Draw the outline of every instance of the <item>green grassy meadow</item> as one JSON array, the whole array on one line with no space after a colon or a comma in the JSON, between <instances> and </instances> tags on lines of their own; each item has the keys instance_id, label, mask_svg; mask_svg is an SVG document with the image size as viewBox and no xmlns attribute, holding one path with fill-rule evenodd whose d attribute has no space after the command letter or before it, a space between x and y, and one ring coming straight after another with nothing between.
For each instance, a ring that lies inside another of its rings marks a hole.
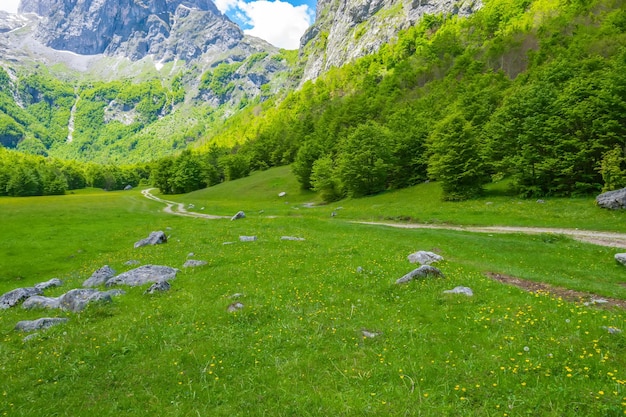
<instances>
[{"instance_id":1,"label":"green grassy meadow","mask_svg":"<svg viewBox=\"0 0 626 417\"><path fill-rule=\"evenodd\" d=\"M624 251L581 243L561 236L508 234L493 235L443 230L412 230L357 224L353 221L399 219L433 223L569 227L626 232L626 213L607 212L594 206L592 199L553 199L544 204L511 198L495 185L483 199L462 203L440 203L438 185L433 183L362 199L308 207L303 204L318 201L315 194L300 191L288 168L277 168L194 193L166 198L195 205L194 211L226 215L245 210L247 218L235 221L168 216L159 203L145 199L138 190L106 193L93 190L60 197L0 198L0 293L57 277L65 284L45 293L54 296L80 286L94 271L107 263L119 273L132 268L123 264L130 259L182 269L166 294L143 295L145 288L124 288L128 293L107 304L92 305L80 313L12 309L0 311L0 415L15 416L252 416L360 416L364 415L465 416L617 416L626 414L626 333L609 333L608 328L626 329L624 310L591 308L543 293L531 293L487 279L485 272L504 274L626 300L626 269L613 260L614 253ZM446 258L438 266L447 277L395 285L395 280L415 268L405 256L418 250L434 250ZM69 317L69 323L39 332L36 338L23 342L24 334L13 330L17 321L42 317ZM132 244L154 230L165 230L170 240L164 245L134 249ZM181 268L191 251L209 265L191 269ZM442 293L459 285L473 288L474 297ZM227 306L236 300L244 304L242 311L227 313ZM239 235L257 235L256 242L238 242ZM305 241L281 241L281 236L301 236ZM366 339L361 330L381 334Z\"/></svg>"}]
</instances>

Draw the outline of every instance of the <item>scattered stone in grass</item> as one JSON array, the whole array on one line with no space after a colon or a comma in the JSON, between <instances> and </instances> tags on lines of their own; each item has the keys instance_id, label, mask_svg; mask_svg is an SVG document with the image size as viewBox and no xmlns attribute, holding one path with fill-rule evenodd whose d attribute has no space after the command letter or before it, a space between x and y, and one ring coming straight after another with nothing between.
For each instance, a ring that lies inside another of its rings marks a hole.
<instances>
[{"instance_id":1,"label":"scattered stone in grass","mask_svg":"<svg viewBox=\"0 0 626 417\"><path fill-rule=\"evenodd\" d=\"M305 241L305 239L300 237L287 236L283 236L282 235L281 240L286 241Z\"/></svg>"},{"instance_id":2,"label":"scattered stone in grass","mask_svg":"<svg viewBox=\"0 0 626 417\"><path fill-rule=\"evenodd\" d=\"M153 294L157 292L161 292L168 291L171 289L171 284L167 281L161 281L153 284L143 293L146 294Z\"/></svg>"},{"instance_id":3,"label":"scattered stone in grass","mask_svg":"<svg viewBox=\"0 0 626 417\"><path fill-rule=\"evenodd\" d=\"M43 291L49 288L61 286L62 285L62 281L61 280L57 278L53 278L48 281L36 284L34 287L39 291Z\"/></svg>"},{"instance_id":4,"label":"scattered stone in grass","mask_svg":"<svg viewBox=\"0 0 626 417\"><path fill-rule=\"evenodd\" d=\"M408 273L402 277L396 280L396 284L401 284L409 282L412 280L417 279L431 277L444 277L443 273L438 269L429 265L423 265L418 268Z\"/></svg>"},{"instance_id":5,"label":"scattered stone in grass","mask_svg":"<svg viewBox=\"0 0 626 417\"><path fill-rule=\"evenodd\" d=\"M244 305L240 302L236 302L231 304L227 307L227 312L232 313L240 310L244 308Z\"/></svg>"},{"instance_id":6,"label":"scattered stone in grass","mask_svg":"<svg viewBox=\"0 0 626 417\"><path fill-rule=\"evenodd\" d=\"M60 297L48 297L35 295L26 299L22 305L23 309L57 309L61 308L60 301Z\"/></svg>"},{"instance_id":7,"label":"scattered stone in grass","mask_svg":"<svg viewBox=\"0 0 626 417\"><path fill-rule=\"evenodd\" d=\"M614 334L618 334L622 332L622 330L616 327L610 326L602 326L602 330L603 329L609 332L607 333Z\"/></svg>"},{"instance_id":8,"label":"scattered stone in grass","mask_svg":"<svg viewBox=\"0 0 626 417\"><path fill-rule=\"evenodd\" d=\"M28 335L22 339L22 342L26 343L32 340L38 339L40 337L40 333L37 333L37 332Z\"/></svg>"},{"instance_id":9,"label":"scattered stone in grass","mask_svg":"<svg viewBox=\"0 0 626 417\"><path fill-rule=\"evenodd\" d=\"M236 293L230 296L231 299L235 299L240 298L244 296L244 294L240 293Z\"/></svg>"},{"instance_id":10,"label":"scattered stone in grass","mask_svg":"<svg viewBox=\"0 0 626 417\"><path fill-rule=\"evenodd\" d=\"M488 202L484 203L487 205L491 205L494 203L490 201Z\"/></svg>"},{"instance_id":11,"label":"scattered stone in grass","mask_svg":"<svg viewBox=\"0 0 626 417\"><path fill-rule=\"evenodd\" d=\"M451 290L445 290L444 293L449 294L462 294L466 295L470 297L473 296L473 292L471 288L462 286L458 286Z\"/></svg>"},{"instance_id":12,"label":"scattered stone in grass","mask_svg":"<svg viewBox=\"0 0 626 417\"><path fill-rule=\"evenodd\" d=\"M331 217L336 217L337 215L338 214L334 211L331 213Z\"/></svg>"},{"instance_id":13,"label":"scattered stone in grass","mask_svg":"<svg viewBox=\"0 0 626 417\"><path fill-rule=\"evenodd\" d=\"M207 261L199 260L187 260L183 265L184 268L190 268L202 266L206 265L209 263Z\"/></svg>"},{"instance_id":14,"label":"scattered stone in grass","mask_svg":"<svg viewBox=\"0 0 626 417\"><path fill-rule=\"evenodd\" d=\"M375 338L383 334L381 333L383 332L378 332L370 331L362 328L361 333L364 338Z\"/></svg>"},{"instance_id":15,"label":"scattered stone in grass","mask_svg":"<svg viewBox=\"0 0 626 417\"><path fill-rule=\"evenodd\" d=\"M280 197L284 197L286 196L286 192L281 192L277 195Z\"/></svg>"},{"instance_id":16,"label":"scattered stone in grass","mask_svg":"<svg viewBox=\"0 0 626 417\"><path fill-rule=\"evenodd\" d=\"M545 200L541 199L538 199L536 202L536 203L541 204L545 204Z\"/></svg>"},{"instance_id":17,"label":"scattered stone in grass","mask_svg":"<svg viewBox=\"0 0 626 417\"><path fill-rule=\"evenodd\" d=\"M73 289L60 297L60 308L71 311L76 312L82 311L88 304L95 302L112 302L111 295L107 292L103 292L92 289Z\"/></svg>"},{"instance_id":18,"label":"scattered stone in grass","mask_svg":"<svg viewBox=\"0 0 626 417\"><path fill-rule=\"evenodd\" d=\"M124 187L124 189L125 191L132 190L133 187L129 184L128 185Z\"/></svg>"},{"instance_id":19,"label":"scattered stone in grass","mask_svg":"<svg viewBox=\"0 0 626 417\"><path fill-rule=\"evenodd\" d=\"M178 269L166 266L152 265L144 265L121 274L108 280L105 285L108 287L115 285L140 286L148 283L152 283L174 279L178 271Z\"/></svg>"},{"instance_id":20,"label":"scattered stone in grass","mask_svg":"<svg viewBox=\"0 0 626 417\"><path fill-rule=\"evenodd\" d=\"M150 245L162 244L167 242L167 238L166 234L162 231L155 231L150 233L148 237L139 241L134 244L134 248L137 248L145 246Z\"/></svg>"},{"instance_id":21,"label":"scattered stone in grass","mask_svg":"<svg viewBox=\"0 0 626 417\"><path fill-rule=\"evenodd\" d=\"M243 211L239 211L231 218L231 222L232 221L245 218L245 213Z\"/></svg>"},{"instance_id":22,"label":"scattered stone in grass","mask_svg":"<svg viewBox=\"0 0 626 417\"><path fill-rule=\"evenodd\" d=\"M0 296L0 309L7 309L13 307L22 301L30 297L37 295L41 295L42 291L34 287L29 287L27 288L19 288L8 292Z\"/></svg>"},{"instance_id":23,"label":"scattered stone in grass","mask_svg":"<svg viewBox=\"0 0 626 417\"><path fill-rule=\"evenodd\" d=\"M364 269L360 266L358 266L356 270L357 273L363 273L364 271Z\"/></svg>"},{"instance_id":24,"label":"scattered stone in grass","mask_svg":"<svg viewBox=\"0 0 626 417\"><path fill-rule=\"evenodd\" d=\"M131 266L135 265L139 265L140 263L139 261L135 260L129 260L125 262L124 265Z\"/></svg>"},{"instance_id":25,"label":"scattered stone in grass","mask_svg":"<svg viewBox=\"0 0 626 417\"><path fill-rule=\"evenodd\" d=\"M194 252L190 252L187 256L187 258L190 258L195 256L195 253Z\"/></svg>"},{"instance_id":26,"label":"scattered stone in grass","mask_svg":"<svg viewBox=\"0 0 626 417\"><path fill-rule=\"evenodd\" d=\"M104 285L109 279L115 276L116 271L110 268L107 264L94 272L83 284L84 287L95 287L100 285Z\"/></svg>"},{"instance_id":27,"label":"scattered stone in grass","mask_svg":"<svg viewBox=\"0 0 626 417\"><path fill-rule=\"evenodd\" d=\"M619 253L615 255L615 260L625 266L626 266L626 253Z\"/></svg>"},{"instance_id":28,"label":"scattered stone in grass","mask_svg":"<svg viewBox=\"0 0 626 417\"><path fill-rule=\"evenodd\" d=\"M623 189L611 191L601 194L596 197L596 203L599 207L615 210L626 209L626 188Z\"/></svg>"},{"instance_id":29,"label":"scattered stone in grass","mask_svg":"<svg viewBox=\"0 0 626 417\"><path fill-rule=\"evenodd\" d=\"M408 255L407 259L412 263L418 263L422 265L429 265L432 263L438 262L443 260L443 257L435 253L426 251L419 251Z\"/></svg>"},{"instance_id":30,"label":"scattered stone in grass","mask_svg":"<svg viewBox=\"0 0 626 417\"><path fill-rule=\"evenodd\" d=\"M227 242L223 242L223 245L230 245L235 243L237 242L229 241Z\"/></svg>"},{"instance_id":31,"label":"scattered stone in grass","mask_svg":"<svg viewBox=\"0 0 626 417\"><path fill-rule=\"evenodd\" d=\"M70 320L66 318L40 318L40 319L29 321L27 320L18 322L15 327L15 330L28 332L37 330L46 329L53 326L65 323Z\"/></svg>"},{"instance_id":32,"label":"scattered stone in grass","mask_svg":"<svg viewBox=\"0 0 626 417\"><path fill-rule=\"evenodd\" d=\"M247 242L256 241L257 239L257 237L255 236L239 236L239 240L242 242Z\"/></svg>"},{"instance_id":33,"label":"scattered stone in grass","mask_svg":"<svg viewBox=\"0 0 626 417\"><path fill-rule=\"evenodd\" d=\"M586 306L602 304L608 304L609 302L608 300L604 299L597 299L593 298L588 302L584 302L585 307Z\"/></svg>"}]
</instances>

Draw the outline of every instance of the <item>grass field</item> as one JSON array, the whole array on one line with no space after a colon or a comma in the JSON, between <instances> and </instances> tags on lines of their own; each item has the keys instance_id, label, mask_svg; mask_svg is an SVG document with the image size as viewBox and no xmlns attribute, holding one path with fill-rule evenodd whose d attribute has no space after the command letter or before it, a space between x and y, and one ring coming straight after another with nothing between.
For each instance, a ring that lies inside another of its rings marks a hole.
<instances>
[{"instance_id":1,"label":"grass field","mask_svg":"<svg viewBox=\"0 0 626 417\"><path fill-rule=\"evenodd\" d=\"M354 224L354 220L399 219L456 224L547 226L626 231L626 214L599 210L591 199L524 201L505 196L496 187L484 199L463 203L439 203L436 183L369 198L307 208L302 204L317 201L314 194L301 191L285 167L208 189L168 199L194 204L196 212L229 215L243 209L248 217L238 221L185 218L164 214L160 204L143 198L138 191L108 193L93 191L53 198L0 199L0 222L3 226L0 257L0 293L59 276L66 284L45 294L54 296L79 286L93 271L106 264L121 272L132 268L123 264L129 260L181 268L169 292L153 296L143 295L144 288L130 288L110 304L94 305L79 313L14 309L0 311L0 415L31 416L155 416L327 416L396 415L451 416L614 416L626 414L626 334L608 332L609 327L626 330L624 310L591 308L542 293L533 294L487 279L485 272L494 272L626 300L626 269L612 259L618 250L580 243L561 236L490 235L440 230L409 230ZM405 257L416 250L435 250L447 260L437 265L447 277L396 285L395 280L414 268ZM39 332L37 337L24 343L24 334L12 330L17 321L45 316L70 318L70 323ZM134 249L132 244L154 230L165 230L169 236L168 244ZM189 252L209 264L195 269L182 269ZM442 293L459 285L473 288L474 297ZM237 292L244 307L240 312L226 313ZM239 235L257 235L256 242L238 242ZM305 241L281 241L284 235L303 237ZM376 338L363 337L362 330L380 334Z\"/></svg>"}]
</instances>

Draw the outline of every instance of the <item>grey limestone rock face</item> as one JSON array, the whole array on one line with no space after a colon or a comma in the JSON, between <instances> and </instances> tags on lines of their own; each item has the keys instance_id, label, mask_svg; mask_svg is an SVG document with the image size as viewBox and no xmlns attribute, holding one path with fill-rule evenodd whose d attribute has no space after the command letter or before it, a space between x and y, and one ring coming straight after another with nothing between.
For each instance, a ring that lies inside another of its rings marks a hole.
<instances>
[{"instance_id":1,"label":"grey limestone rock face","mask_svg":"<svg viewBox=\"0 0 626 417\"><path fill-rule=\"evenodd\" d=\"M95 287L100 285L104 285L107 281L109 279L115 276L116 271L110 268L107 264L94 272L83 284L84 287Z\"/></svg>"},{"instance_id":2,"label":"grey limestone rock face","mask_svg":"<svg viewBox=\"0 0 626 417\"><path fill-rule=\"evenodd\" d=\"M69 321L67 318L40 318L40 319L29 321L21 321L16 324L15 330L27 332L50 328L51 327L56 325L63 324Z\"/></svg>"},{"instance_id":3,"label":"grey limestone rock face","mask_svg":"<svg viewBox=\"0 0 626 417\"><path fill-rule=\"evenodd\" d=\"M626 266L626 253L620 253L615 255L615 260L625 266Z\"/></svg>"},{"instance_id":4,"label":"grey limestone rock face","mask_svg":"<svg viewBox=\"0 0 626 417\"><path fill-rule=\"evenodd\" d=\"M19 288L8 292L0 296L0 309L7 309L13 307L22 301L32 296L38 295L42 294L42 291L34 287L29 287L27 288Z\"/></svg>"},{"instance_id":5,"label":"grey limestone rock face","mask_svg":"<svg viewBox=\"0 0 626 417\"><path fill-rule=\"evenodd\" d=\"M339 67L360 57L378 51L382 45L397 37L398 32L413 25L426 14L433 15L441 14L466 16L471 14L482 7L482 0L345 0L340 1L328 0L318 0L316 21L301 38L300 51L301 56L307 56L302 82L313 79L333 67Z\"/></svg>"},{"instance_id":6,"label":"grey limestone rock face","mask_svg":"<svg viewBox=\"0 0 626 417\"><path fill-rule=\"evenodd\" d=\"M596 197L596 203L599 207L615 210L626 209L626 188L623 189L611 191L601 194Z\"/></svg>"},{"instance_id":7,"label":"grey limestone rock face","mask_svg":"<svg viewBox=\"0 0 626 417\"><path fill-rule=\"evenodd\" d=\"M121 274L108 280L106 284L107 287L118 285L138 286L150 283L153 283L175 279L178 269L166 266L152 265L145 265Z\"/></svg>"},{"instance_id":8,"label":"grey limestone rock face","mask_svg":"<svg viewBox=\"0 0 626 417\"><path fill-rule=\"evenodd\" d=\"M444 277L443 273L438 269L429 265L423 265L418 268L408 273L402 277L396 280L396 284L404 284L416 279L421 279L431 277L437 278L438 277Z\"/></svg>"},{"instance_id":9,"label":"grey limestone rock face","mask_svg":"<svg viewBox=\"0 0 626 417\"><path fill-rule=\"evenodd\" d=\"M432 263L438 262L444 260L441 256L432 252L424 251L419 251L408 255L407 259L412 263L418 263L422 265L428 265Z\"/></svg>"},{"instance_id":10,"label":"grey limestone rock face","mask_svg":"<svg viewBox=\"0 0 626 417\"><path fill-rule=\"evenodd\" d=\"M162 244L167 242L167 238L166 234L162 231L152 231L148 237L139 241L134 244L134 248L137 248L150 245Z\"/></svg>"}]
</instances>

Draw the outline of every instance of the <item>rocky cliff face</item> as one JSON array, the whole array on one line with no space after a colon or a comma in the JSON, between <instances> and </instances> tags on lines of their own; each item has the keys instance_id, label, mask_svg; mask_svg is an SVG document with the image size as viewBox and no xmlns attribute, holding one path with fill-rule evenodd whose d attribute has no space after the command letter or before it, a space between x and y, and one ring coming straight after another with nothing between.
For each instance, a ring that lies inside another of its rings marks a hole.
<instances>
[{"instance_id":1,"label":"rocky cliff face","mask_svg":"<svg viewBox=\"0 0 626 417\"><path fill-rule=\"evenodd\" d=\"M124 56L136 61L150 54L157 60L167 61L176 58L187 60L194 59L210 50L224 52L238 44L245 37L240 28L223 15L219 11L211 0L22 0L19 13L34 13L42 17L34 36L38 40L45 45L57 50L64 50L83 55L104 54L108 56Z\"/></svg>"},{"instance_id":2,"label":"rocky cliff face","mask_svg":"<svg viewBox=\"0 0 626 417\"><path fill-rule=\"evenodd\" d=\"M304 35L301 40L300 54L305 63L303 81L313 79L334 66L338 67L357 58L374 52L395 37L399 31L413 25L426 14L453 14L465 16L470 14L482 7L482 0L318 0L316 22Z\"/></svg>"}]
</instances>

